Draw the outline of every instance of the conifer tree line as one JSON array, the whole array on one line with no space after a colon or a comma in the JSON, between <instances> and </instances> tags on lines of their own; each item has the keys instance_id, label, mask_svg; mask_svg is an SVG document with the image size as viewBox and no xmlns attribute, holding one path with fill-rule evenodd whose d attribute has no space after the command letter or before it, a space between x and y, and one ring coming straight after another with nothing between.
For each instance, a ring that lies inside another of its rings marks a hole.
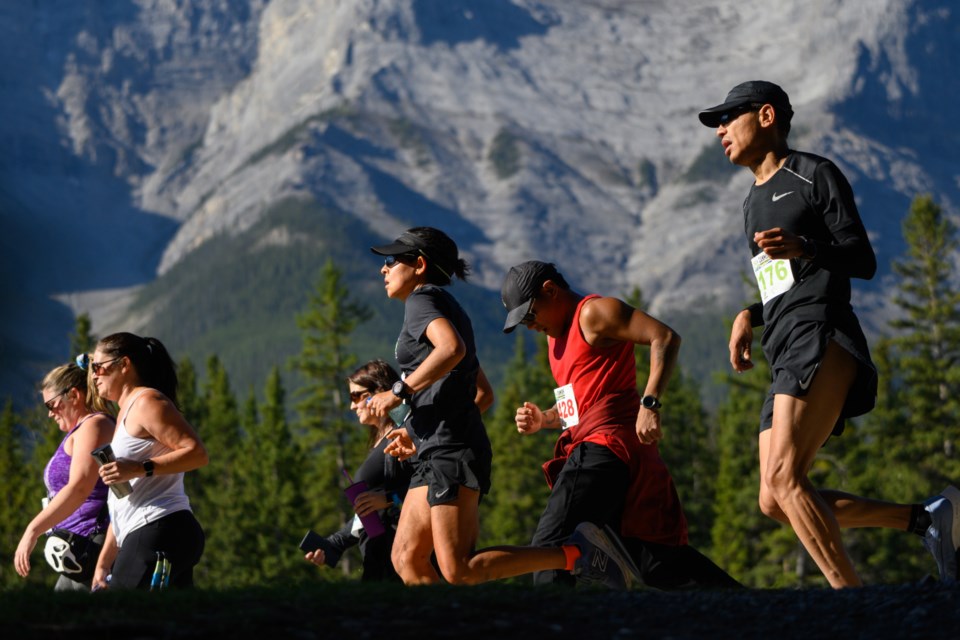
<instances>
[{"instance_id":1,"label":"conifer tree line","mask_svg":"<svg viewBox=\"0 0 960 640\"><path fill-rule=\"evenodd\" d=\"M333 532L354 515L342 493L347 482L342 470L354 470L366 456L366 435L350 412L344 379L358 364L350 343L352 331L371 317L370 310L354 301L332 262L326 263L298 323L302 338L302 352L271 370L258 400L254 389L234 390L222 362L214 354L204 362L202 375L190 360L179 361L180 409L202 437L211 456L208 467L186 474L187 493L207 536L206 551L194 574L199 587L229 588L304 580L343 580L357 577L360 559L355 550L343 558L337 570L320 569L304 561L297 545L308 527L323 534ZM844 436L830 439L810 475L816 485L903 502L917 502L960 479L960 292L956 286L957 230L930 196L917 196L902 224L906 252L893 263L895 318L871 349L881 377L877 406L869 415L848 422ZM689 521L691 543L746 585L756 587L827 586L791 530L761 515L757 502L759 479L757 440L759 412L770 378L758 344L754 346L755 369L737 376L716 365L726 396L714 412L705 410L697 382L677 367L664 398L662 453L674 477ZM520 331L492 410L484 416L494 453L493 490L481 503L481 544L528 544L549 494L540 465L552 457L556 432L519 436L513 421L515 409L526 400L550 407L554 383L549 370L545 338ZM41 506L43 469L63 435L52 425L42 405L16 413L9 399L0 408L0 477L7 499L0 503L0 589L56 581L42 559L42 542L32 556L32 575L24 581L13 571L12 556L25 526ZM866 583L914 582L937 571L916 536L890 530L847 530L843 538ZM88 316L81 315L70 339L71 353L92 352L96 343ZM645 379L650 354L637 348L638 378ZM284 373L295 372L301 384L290 394L285 386ZM634 306L645 308L637 289L622 296Z\"/></svg>"}]
</instances>

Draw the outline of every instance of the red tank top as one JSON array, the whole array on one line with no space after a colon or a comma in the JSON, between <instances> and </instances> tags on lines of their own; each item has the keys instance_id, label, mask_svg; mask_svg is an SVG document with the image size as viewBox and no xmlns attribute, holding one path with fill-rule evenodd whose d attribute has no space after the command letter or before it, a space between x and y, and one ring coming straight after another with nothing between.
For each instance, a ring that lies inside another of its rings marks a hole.
<instances>
[{"instance_id":1,"label":"red tank top","mask_svg":"<svg viewBox=\"0 0 960 640\"><path fill-rule=\"evenodd\" d=\"M566 335L557 339L549 338L549 363L558 386L572 384L580 414L585 413L601 396L612 393L631 392L636 394L636 368L633 343L621 342L607 348L597 348L588 344L581 333L579 319L583 307L588 301L601 297L594 294L585 297L578 303L573 319Z\"/></svg>"},{"instance_id":2,"label":"red tank top","mask_svg":"<svg viewBox=\"0 0 960 640\"><path fill-rule=\"evenodd\" d=\"M608 448L629 467L631 483L628 491L621 524L621 535L669 545L687 544L687 523L671 476L655 445L641 445L634 427L640 407L636 383L636 372L633 342L625 342L606 348L597 348L588 344L581 333L579 317L585 303L600 296L593 294L579 301L567 335L548 341L551 370L559 387L572 383L578 407L579 423L561 433L555 448L555 458L542 465L547 481L551 487L573 449L583 442L591 442Z\"/></svg>"}]
</instances>

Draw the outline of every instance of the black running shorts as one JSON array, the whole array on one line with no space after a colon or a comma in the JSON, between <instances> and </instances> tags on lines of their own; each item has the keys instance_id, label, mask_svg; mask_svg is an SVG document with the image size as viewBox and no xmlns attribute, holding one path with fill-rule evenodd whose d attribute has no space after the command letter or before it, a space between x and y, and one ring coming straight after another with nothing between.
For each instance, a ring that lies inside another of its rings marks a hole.
<instances>
[{"instance_id":1,"label":"black running shorts","mask_svg":"<svg viewBox=\"0 0 960 640\"><path fill-rule=\"evenodd\" d=\"M843 432L845 420L869 412L875 405L877 389L877 372L870 358L865 338L860 330L845 332L821 322L810 322L797 323L789 334L777 340L775 344L765 346L765 355L770 363L772 381L761 411L760 432L772 427L774 396L780 394L796 397L805 397L825 353L827 345L832 340L855 357L858 364L857 376L847 396L839 419L833 430L833 435L839 435Z\"/></svg>"},{"instance_id":2,"label":"black running shorts","mask_svg":"<svg viewBox=\"0 0 960 640\"><path fill-rule=\"evenodd\" d=\"M425 459L421 459L415 463L415 469L409 485L411 489L422 486L428 486L428 502L432 507L452 502L457 498L460 485L479 492L481 496L489 492L491 484L491 474L492 454L488 451L465 448L451 449L437 448L429 451Z\"/></svg>"}]
</instances>

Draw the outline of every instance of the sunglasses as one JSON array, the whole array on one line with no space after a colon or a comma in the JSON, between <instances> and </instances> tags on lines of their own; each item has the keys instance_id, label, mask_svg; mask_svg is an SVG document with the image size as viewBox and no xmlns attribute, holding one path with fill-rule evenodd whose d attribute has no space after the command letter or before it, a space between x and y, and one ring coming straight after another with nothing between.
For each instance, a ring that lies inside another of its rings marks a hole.
<instances>
[{"instance_id":1,"label":"sunglasses","mask_svg":"<svg viewBox=\"0 0 960 640\"><path fill-rule=\"evenodd\" d=\"M106 370L108 369L111 364L123 358L122 356L109 360L101 362L91 362L89 363L93 373L98 376L103 375Z\"/></svg>"},{"instance_id":2,"label":"sunglasses","mask_svg":"<svg viewBox=\"0 0 960 640\"><path fill-rule=\"evenodd\" d=\"M414 262L419 256L416 254L401 254L399 255L395 255L385 256L384 261L384 265L389 269L391 269L398 264L401 263L409 265Z\"/></svg>"},{"instance_id":3,"label":"sunglasses","mask_svg":"<svg viewBox=\"0 0 960 640\"><path fill-rule=\"evenodd\" d=\"M718 119L718 125L727 125L744 113L758 110L764 105L751 103L752 104L746 104L735 108L720 115Z\"/></svg>"},{"instance_id":4,"label":"sunglasses","mask_svg":"<svg viewBox=\"0 0 960 640\"><path fill-rule=\"evenodd\" d=\"M350 400L354 403L359 403L363 398L372 394L372 390L363 390L361 391L350 391L349 394Z\"/></svg>"},{"instance_id":5,"label":"sunglasses","mask_svg":"<svg viewBox=\"0 0 960 640\"><path fill-rule=\"evenodd\" d=\"M534 304L536 300L536 296L531 302L530 306L526 314L521 318L520 323L524 325L529 325L535 321L537 317L537 313L534 308Z\"/></svg>"},{"instance_id":6,"label":"sunglasses","mask_svg":"<svg viewBox=\"0 0 960 640\"><path fill-rule=\"evenodd\" d=\"M53 412L56 406L55 401L62 396L70 391L69 388L62 391L54 396L48 400L44 402L44 404L48 410L48 411Z\"/></svg>"}]
</instances>

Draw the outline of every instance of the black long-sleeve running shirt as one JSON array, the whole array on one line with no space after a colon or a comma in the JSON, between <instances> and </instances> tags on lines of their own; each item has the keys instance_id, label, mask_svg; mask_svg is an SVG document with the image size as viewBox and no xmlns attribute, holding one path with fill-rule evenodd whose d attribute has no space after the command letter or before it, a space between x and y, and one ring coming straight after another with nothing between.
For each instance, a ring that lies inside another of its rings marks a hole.
<instances>
[{"instance_id":1,"label":"black long-sleeve running shirt","mask_svg":"<svg viewBox=\"0 0 960 640\"><path fill-rule=\"evenodd\" d=\"M851 321L858 324L850 305L850 278L872 279L877 267L876 258L856 206L851 186L838 168L827 159L808 153L793 151L769 181L752 187L743 205L745 233L752 257L762 252L753 240L755 232L779 227L811 240L815 248L815 257L811 260L799 258L789 261L795 283L790 289L762 304L750 306L752 325L765 325L763 344L777 335L786 335L793 326L802 321L821 321L842 329Z\"/></svg>"}]
</instances>

